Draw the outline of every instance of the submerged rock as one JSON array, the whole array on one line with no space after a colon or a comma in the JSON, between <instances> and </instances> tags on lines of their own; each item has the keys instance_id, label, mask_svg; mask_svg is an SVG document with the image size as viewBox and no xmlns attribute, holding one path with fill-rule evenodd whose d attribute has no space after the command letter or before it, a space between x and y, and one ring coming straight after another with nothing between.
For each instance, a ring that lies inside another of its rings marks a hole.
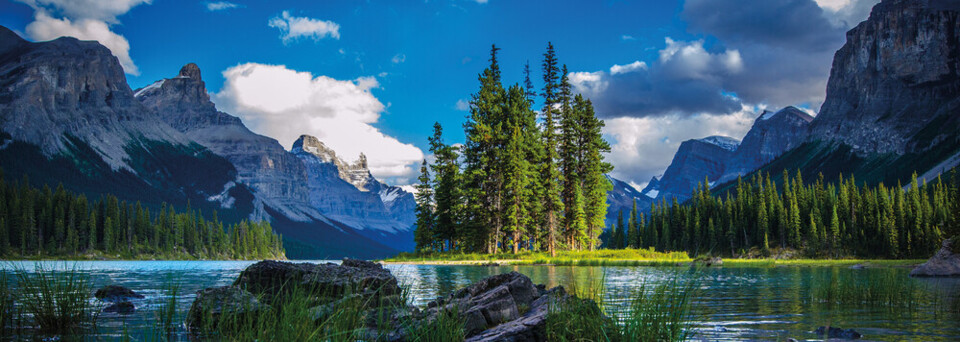
<instances>
[{"instance_id":1,"label":"submerged rock","mask_svg":"<svg viewBox=\"0 0 960 342\"><path fill-rule=\"evenodd\" d=\"M954 253L953 246L954 243L952 239L948 239L942 242L942 248L932 257L926 262L917 267L910 272L910 276L915 277L937 277L960 276L960 254Z\"/></svg>"},{"instance_id":2,"label":"submerged rock","mask_svg":"<svg viewBox=\"0 0 960 342\"><path fill-rule=\"evenodd\" d=\"M121 301L123 302L118 302L110 305L103 309L103 312L109 313L128 314L135 312L135 308L134 304L128 301Z\"/></svg>"},{"instance_id":3,"label":"submerged rock","mask_svg":"<svg viewBox=\"0 0 960 342\"><path fill-rule=\"evenodd\" d=\"M108 285L96 290L95 297L101 301L113 303L126 302L132 299L143 299L144 296L126 287L119 285Z\"/></svg>"},{"instance_id":4,"label":"submerged rock","mask_svg":"<svg viewBox=\"0 0 960 342\"><path fill-rule=\"evenodd\" d=\"M817 335L822 337L826 335L827 339L858 339L862 337L860 333L852 329L842 329L834 327L829 327L821 326L814 331Z\"/></svg>"}]
</instances>

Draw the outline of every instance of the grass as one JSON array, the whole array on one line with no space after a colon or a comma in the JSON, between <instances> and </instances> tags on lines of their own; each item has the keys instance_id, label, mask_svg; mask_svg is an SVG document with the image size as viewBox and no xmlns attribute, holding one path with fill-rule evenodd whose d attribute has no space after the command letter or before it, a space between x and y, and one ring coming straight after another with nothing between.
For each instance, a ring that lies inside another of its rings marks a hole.
<instances>
[{"instance_id":1,"label":"grass","mask_svg":"<svg viewBox=\"0 0 960 342\"><path fill-rule=\"evenodd\" d=\"M824 305L830 308L839 307L857 308L867 306L885 308L892 312L900 312L904 313L915 312L919 306L934 299L920 282L914 279L905 279L902 274L880 270L876 272L854 275L838 273L819 277L813 281L810 298L813 303Z\"/></svg>"},{"instance_id":2,"label":"grass","mask_svg":"<svg viewBox=\"0 0 960 342\"><path fill-rule=\"evenodd\" d=\"M424 254L404 253L381 261L388 263L456 264L475 265L487 265L499 263L513 265L599 266L681 266L689 264L695 261L684 252L658 252L652 249L636 249L629 248L618 250L603 249L591 251L559 251L555 258L544 252L522 252L517 254L507 253L489 254L449 252ZM765 267L788 266L825 267L841 267L862 264L869 267L901 267L918 265L926 261L909 259L899 260L846 259L787 259L760 258L756 259L723 259L723 267Z\"/></svg>"},{"instance_id":3,"label":"grass","mask_svg":"<svg viewBox=\"0 0 960 342\"><path fill-rule=\"evenodd\" d=\"M156 323L155 330L156 328L155 337L159 340L171 340L174 336L180 320L178 316L178 308L177 304L178 300L181 295L181 286L180 281L170 278L165 281L164 289L165 296L155 310Z\"/></svg>"},{"instance_id":4,"label":"grass","mask_svg":"<svg viewBox=\"0 0 960 342\"><path fill-rule=\"evenodd\" d=\"M200 330L202 338L212 337L222 340L241 341L303 341L314 340L336 342L387 340L391 336L402 333L407 333L406 341L455 341L464 339L464 324L456 313L445 312L425 324L418 324L411 317L397 315L406 309L407 296L403 293L385 297L359 295L360 291L349 289L341 293L331 293L319 292L298 286L285 286L284 296L273 296L267 304L253 311L251 307L239 307L234 310L215 315L210 312L202 313L206 318Z\"/></svg>"},{"instance_id":5,"label":"grass","mask_svg":"<svg viewBox=\"0 0 960 342\"><path fill-rule=\"evenodd\" d=\"M96 328L98 308L90 302L91 287L88 279L75 268L64 268L64 270L49 269L38 263L32 272L22 268L18 268L14 270L17 286L14 295L20 305L18 316L18 327L27 324L33 327L34 332L42 335L73 336L81 335Z\"/></svg>"},{"instance_id":6,"label":"grass","mask_svg":"<svg viewBox=\"0 0 960 342\"><path fill-rule=\"evenodd\" d=\"M691 313L691 300L697 288L697 282L692 280L682 281L679 276L667 282L653 286L642 284L628 295L626 305L619 305L605 301L602 276L600 280L586 289L574 288L570 293L577 297L555 302L551 306L547 318L545 330L548 341L600 341L623 342L656 341L684 341L693 337L693 327Z\"/></svg>"}]
</instances>

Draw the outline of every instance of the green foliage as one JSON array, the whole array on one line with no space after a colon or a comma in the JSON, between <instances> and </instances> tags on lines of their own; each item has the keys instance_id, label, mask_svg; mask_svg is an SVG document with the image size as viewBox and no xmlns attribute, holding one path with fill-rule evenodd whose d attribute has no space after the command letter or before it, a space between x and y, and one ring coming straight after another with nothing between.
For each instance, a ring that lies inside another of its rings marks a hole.
<instances>
[{"instance_id":1,"label":"green foliage","mask_svg":"<svg viewBox=\"0 0 960 342\"><path fill-rule=\"evenodd\" d=\"M421 169L421 190L433 195L433 202L423 196L418 203L418 216L426 227L418 235L418 251L427 253L435 251L453 251L497 253L501 250L555 252L559 249L592 249L598 246L607 209L606 194L612 186L605 176L613 168L602 160L611 147L602 137L603 120L598 119L589 100L573 93L565 68L560 71L552 44L548 44L543 63L543 105L541 123L533 109L535 95L528 65L524 70L525 84L503 87L497 54L499 50L495 45L491 49L489 66L478 75L479 91L471 96L470 114L464 124L465 144L459 148L445 144L442 139L442 127L435 123L429 149L437 158L429 168L433 173L433 182L426 182L430 175Z\"/></svg>"},{"instance_id":2,"label":"green foliage","mask_svg":"<svg viewBox=\"0 0 960 342\"><path fill-rule=\"evenodd\" d=\"M27 324L32 325L37 333L45 335L78 335L95 327L96 315L99 308L93 305L89 300L92 290L88 279L74 268L62 270L50 269L38 263L32 272L21 268L14 271L17 282L15 297L29 319ZM21 317L20 324L24 324Z\"/></svg>"},{"instance_id":3,"label":"green foliage","mask_svg":"<svg viewBox=\"0 0 960 342\"><path fill-rule=\"evenodd\" d=\"M664 202L652 205L649 222L640 230L662 232L660 245L645 241L640 246L669 250L685 250L693 255L708 254L738 255L754 247L767 253L775 243L783 250L798 250L811 257L831 257L852 256L874 258L906 258L927 257L939 248L943 238L956 234L960 228L960 177L955 169L929 183L920 183L915 174L910 186L888 188L882 182L874 187L859 185L854 178L845 179L841 176L836 184L827 183L822 176L810 184L804 184L799 172L792 180L785 171L779 184L766 177L755 176L750 182L738 179L735 190L728 192L724 198L712 196L707 187L699 186L688 203L669 206ZM726 234L711 233L711 227ZM697 239L707 239L706 243L696 243Z\"/></svg>"},{"instance_id":4,"label":"green foliage","mask_svg":"<svg viewBox=\"0 0 960 342\"><path fill-rule=\"evenodd\" d=\"M26 177L20 182L9 183L0 176L0 258L47 258L51 257L84 258L104 257L129 259L159 257L167 259L246 259L283 258L284 254L281 237L274 233L269 223L243 221L225 229L214 211L212 220L206 220L200 212L187 208L185 212L177 213L172 206L164 205L153 214L139 203L127 203L114 196L105 196L91 203L85 196L72 193L59 186L54 190L47 186L40 189L31 187Z\"/></svg>"}]
</instances>

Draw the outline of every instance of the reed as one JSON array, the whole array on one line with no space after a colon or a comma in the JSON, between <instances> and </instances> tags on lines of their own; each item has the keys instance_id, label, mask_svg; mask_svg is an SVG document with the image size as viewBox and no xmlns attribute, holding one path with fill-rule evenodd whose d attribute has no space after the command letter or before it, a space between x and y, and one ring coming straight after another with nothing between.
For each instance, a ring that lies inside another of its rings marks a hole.
<instances>
[{"instance_id":1,"label":"reed","mask_svg":"<svg viewBox=\"0 0 960 342\"><path fill-rule=\"evenodd\" d=\"M893 312L900 312L904 313L915 312L922 304L932 299L921 283L914 279L904 277L900 274L883 270L877 270L871 273L854 275L835 272L814 281L811 291L811 302L832 307L840 306L851 307L859 307L867 305L874 307L881 307Z\"/></svg>"},{"instance_id":2,"label":"reed","mask_svg":"<svg viewBox=\"0 0 960 342\"><path fill-rule=\"evenodd\" d=\"M693 337L693 321L691 315L691 300L695 293L698 283L694 280L681 281L679 277L658 285L652 286L642 284L627 296L627 306L606 301L601 281L586 288L574 288L571 292L576 298L554 302L550 309L545 328L548 341L607 341L624 342L647 341L684 341Z\"/></svg>"},{"instance_id":3,"label":"reed","mask_svg":"<svg viewBox=\"0 0 960 342\"><path fill-rule=\"evenodd\" d=\"M91 287L89 281L75 266L61 270L46 267L38 262L32 272L22 268L15 269L15 273L17 286L16 297L24 313L29 317L29 321L35 329L37 333L64 336L74 336L95 329L96 325L98 308L90 302Z\"/></svg>"}]
</instances>

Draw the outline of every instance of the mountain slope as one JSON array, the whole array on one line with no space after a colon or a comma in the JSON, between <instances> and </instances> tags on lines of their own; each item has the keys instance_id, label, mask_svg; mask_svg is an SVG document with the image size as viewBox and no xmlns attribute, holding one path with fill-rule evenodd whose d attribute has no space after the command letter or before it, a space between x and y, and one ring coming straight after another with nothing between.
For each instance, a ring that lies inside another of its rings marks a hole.
<instances>
[{"instance_id":1,"label":"mountain slope","mask_svg":"<svg viewBox=\"0 0 960 342\"><path fill-rule=\"evenodd\" d=\"M716 136L699 139L693 139L685 141L681 144L670 165L666 170L662 178L660 178L656 189L649 189L658 191L657 198L676 198L680 201L687 199L696 187L708 178L712 181L723 176L727 163L733 156L740 142L734 138Z\"/></svg>"},{"instance_id":2,"label":"mountain slope","mask_svg":"<svg viewBox=\"0 0 960 342\"><path fill-rule=\"evenodd\" d=\"M856 177L858 182L895 184L899 181L906 183L914 172L931 177L960 163L960 86L960 3L946 0L886 0L874 7L869 18L848 32L846 44L836 53L827 88L827 96L819 115L812 121L807 142L773 161L759 171L776 177L784 170L801 170L808 179L822 173L827 181L837 179L842 174Z\"/></svg>"}]
</instances>

